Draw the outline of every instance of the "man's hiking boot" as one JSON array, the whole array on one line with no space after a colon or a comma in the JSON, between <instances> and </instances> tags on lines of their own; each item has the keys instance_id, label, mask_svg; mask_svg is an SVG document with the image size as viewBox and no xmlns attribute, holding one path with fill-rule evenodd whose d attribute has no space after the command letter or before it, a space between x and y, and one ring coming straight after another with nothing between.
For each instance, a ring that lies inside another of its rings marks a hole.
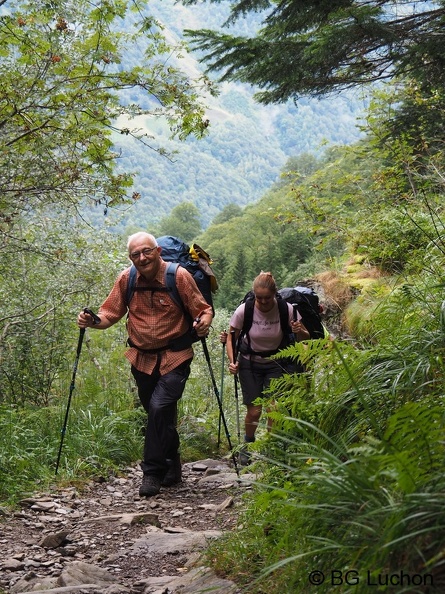
<instances>
[{"instance_id":1,"label":"man's hiking boot","mask_svg":"<svg viewBox=\"0 0 445 594\"><path fill-rule=\"evenodd\" d=\"M169 487L180 483L182 479L182 469L180 457L179 453L172 459L167 459L168 469L162 481L161 482L161 486L165 487Z\"/></svg>"},{"instance_id":2,"label":"man's hiking boot","mask_svg":"<svg viewBox=\"0 0 445 594\"><path fill-rule=\"evenodd\" d=\"M156 495L160 492L161 484L161 479L155 476L151 475L147 475L143 475L142 483L139 490L139 497L148 497Z\"/></svg>"}]
</instances>

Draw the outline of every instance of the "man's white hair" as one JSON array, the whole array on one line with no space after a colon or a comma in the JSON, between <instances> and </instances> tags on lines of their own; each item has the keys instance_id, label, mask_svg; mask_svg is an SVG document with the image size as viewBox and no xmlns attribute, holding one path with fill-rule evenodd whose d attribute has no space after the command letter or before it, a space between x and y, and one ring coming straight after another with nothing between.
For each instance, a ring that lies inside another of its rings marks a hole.
<instances>
[{"instance_id":1,"label":"man's white hair","mask_svg":"<svg viewBox=\"0 0 445 594\"><path fill-rule=\"evenodd\" d=\"M128 237L127 244L127 250L130 251L130 247L133 242L136 241L147 240L153 243L153 247L158 247L158 244L155 237L151 234L144 232L141 231L133 234Z\"/></svg>"}]
</instances>

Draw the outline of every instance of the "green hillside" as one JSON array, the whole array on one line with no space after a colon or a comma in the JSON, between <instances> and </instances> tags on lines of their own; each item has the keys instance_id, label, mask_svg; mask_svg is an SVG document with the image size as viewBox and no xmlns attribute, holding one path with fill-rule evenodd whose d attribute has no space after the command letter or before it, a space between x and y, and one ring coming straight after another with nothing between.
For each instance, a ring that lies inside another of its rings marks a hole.
<instances>
[{"instance_id":1,"label":"green hillside","mask_svg":"<svg viewBox=\"0 0 445 594\"><path fill-rule=\"evenodd\" d=\"M218 97L207 97L208 136L200 141L190 137L184 142L169 139L169 131L162 121L150 117L140 116L125 124L150 134L149 143L155 148L162 147L174 154L171 161L128 136L114 134L115 148L120 152L119 171L135 174L133 190L140 194L140 198L132 208L119 213L108 212L109 221L116 230L123 231L128 228L150 228L182 201L192 201L200 209L202 225L206 227L227 204L234 202L242 206L257 201L268 187L278 179L280 170L289 157L306 152L320 155L327 144L350 144L361 136L356 124L366 104L357 92L324 99L303 99L295 106L291 101L283 105L263 106L253 101L253 89L245 85L226 83L219 87ZM180 42L184 28L211 26L217 27L226 19L228 3L185 7L171 0L156 0L150 3L150 12L165 25L167 38ZM203 71L195 55L182 52L181 69L195 74ZM131 65L137 65L141 58L142 47L135 44L124 59ZM139 92L135 90L121 93L126 101L148 105ZM235 30L254 31L257 22L251 15ZM104 224L102 208L89 215L97 226Z\"/></svg>"}]
</instances>

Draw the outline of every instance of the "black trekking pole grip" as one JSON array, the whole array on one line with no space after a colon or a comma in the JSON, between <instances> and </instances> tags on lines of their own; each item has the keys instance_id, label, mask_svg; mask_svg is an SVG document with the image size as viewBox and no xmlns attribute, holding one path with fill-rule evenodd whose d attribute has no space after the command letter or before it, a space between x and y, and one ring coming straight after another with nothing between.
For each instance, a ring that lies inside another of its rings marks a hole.
<instances>
[{"instance_id":1,"label":"black trekking pole grip","mask_svg":"<svg viewBox=\"0 0 445 594\"><path fill-rule=\"evenodd\" d=\"M85 308L84 307L83 312L89 315L93 318L93 325L99 324L101 322L101 318L90 309L89 308Z\"/></svg>"}]
</instances>

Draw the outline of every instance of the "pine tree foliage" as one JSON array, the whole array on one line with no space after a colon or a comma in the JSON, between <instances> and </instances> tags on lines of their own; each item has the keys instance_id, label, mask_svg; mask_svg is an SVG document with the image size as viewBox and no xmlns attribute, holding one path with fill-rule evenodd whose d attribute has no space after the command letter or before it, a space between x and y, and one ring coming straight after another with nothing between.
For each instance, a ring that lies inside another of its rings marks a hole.
<instances>
[{"instance_id":1,"label":"pine tree foliage","mask_svg":"<svg viewBox=\"0 0 445 594\"><path fill-rule=\"evenodd\" d=\"M232 3L231 18L225 23L225 27L250 13L262 13L262 23L256 35L251 37L237 36L230 33L206 29L187 32L195 48L201 51L210 71L222 71L221 80L232 80L245 82L260 88L256 98L263 103L278 103L306 95L319 96L367 83L388 80L396 76L411 75L431 86L441 86L445 80L444 59L445 36L444 32L445 8L443 1L421 2L385 0L338 0L332 1L282 0L277 2L255 0ZM186 4L194 3L198 0L185 0Z\"/></svg>"}]
</instances>

